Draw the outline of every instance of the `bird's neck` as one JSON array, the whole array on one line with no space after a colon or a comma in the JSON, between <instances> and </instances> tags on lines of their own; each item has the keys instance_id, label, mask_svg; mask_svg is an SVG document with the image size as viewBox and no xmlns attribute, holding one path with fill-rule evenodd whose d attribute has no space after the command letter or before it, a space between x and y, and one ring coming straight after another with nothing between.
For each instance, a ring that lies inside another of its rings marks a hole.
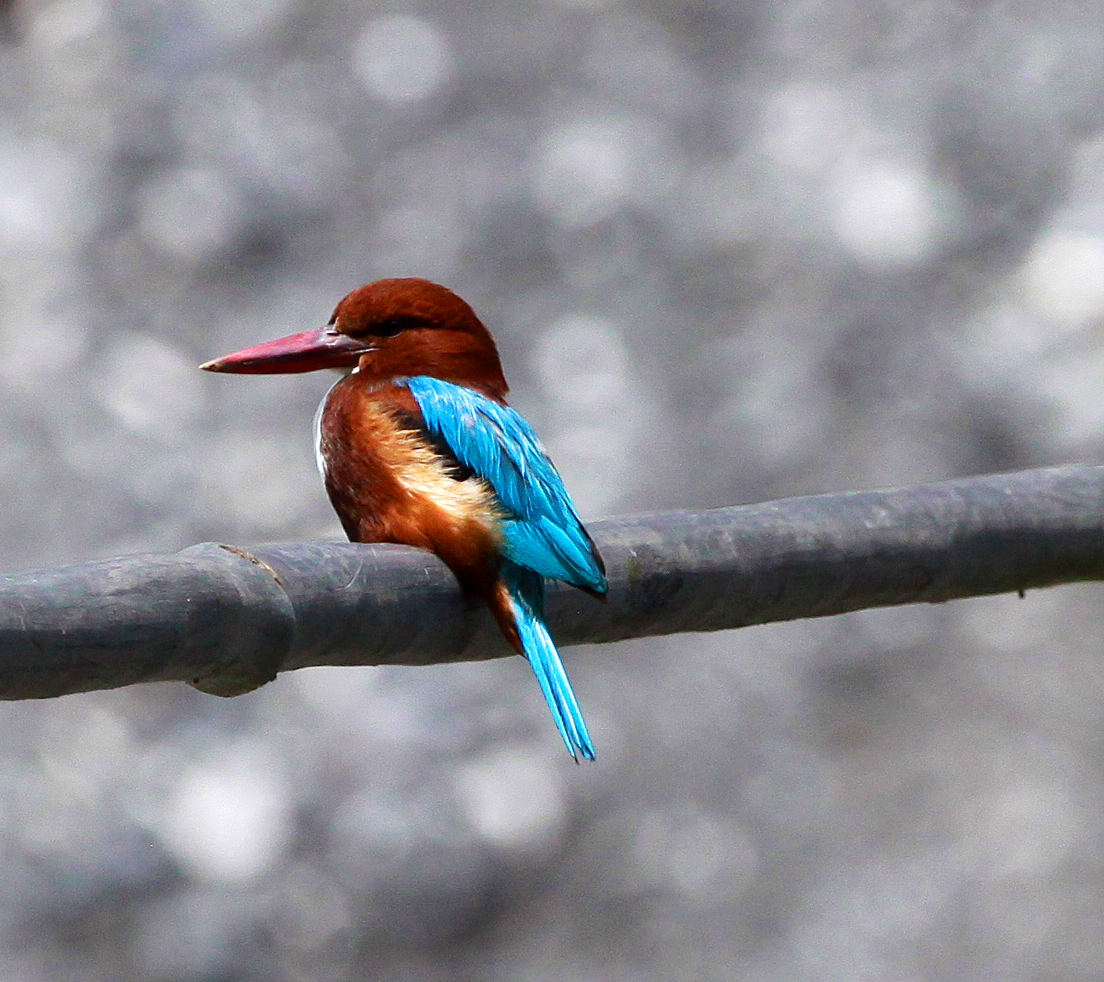
<instances>
[{"instance_id":1,"label":"bird's neck","mask_svg":"<svg viewBox=\"0 0 1104 982\"><path fill-rule=\"evenodd\" d=\"M373 353L362 358L356 372L357 386L376 388L403 377L429 376L474 390L498 402L504 403L508 388L495 350L486 351L477 349L441 347L431 352L422 352L418 359L388 359L379 357L383 352Z\"/></svg>"}]
</instances>

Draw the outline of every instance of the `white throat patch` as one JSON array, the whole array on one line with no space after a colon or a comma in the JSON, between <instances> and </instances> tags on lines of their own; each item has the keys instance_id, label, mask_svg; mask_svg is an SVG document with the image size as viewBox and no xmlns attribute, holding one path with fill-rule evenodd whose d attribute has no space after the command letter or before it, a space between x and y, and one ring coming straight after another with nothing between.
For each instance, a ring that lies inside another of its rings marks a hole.
<instances>
[{"instance_id":1,"label":"white throat patch","mask_svg":"<svg viewBox=\"0 0 1104 982\"><path fill-rule=\"evenodd\" d=\"M326 467L321 445L322 434L321 430L322 418L326 404L333 389L341 380L340 378L326 393L321 400L314 415L312 427L314 443L316 466L323 480L326 480Z\"/></svg>"}]
</instances>

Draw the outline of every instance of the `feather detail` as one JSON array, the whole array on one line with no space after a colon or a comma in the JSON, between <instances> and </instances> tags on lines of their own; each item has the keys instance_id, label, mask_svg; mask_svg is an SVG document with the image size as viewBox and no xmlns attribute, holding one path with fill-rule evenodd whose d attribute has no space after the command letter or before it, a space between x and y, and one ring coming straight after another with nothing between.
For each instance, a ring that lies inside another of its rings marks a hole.
<instances>
[{"instance_id":1,"label":"feather detail","mask_svg":"<svg viewBox=\"0 0 1104 982\"><path fill-rule=\"evenodd\" d=\"M318 405L313 418L312 427L314 446L314 452L316 467L324 482L326 478L326 464L322 448L323 432L322 427L323 417L327 404L334 389L343 380L339 379L327 392Z\"/></svg>"},{"instance_id":2,"label":"feather detail","mask_svg":"<svg viewBox=\"0 0 1104 982\"><path fill-rule=\"evenodd\" d=\"M595 752L581 711L557 649L544 622L544 581L539 574L507 561L502 570L521 647L534 672L564 743L576 762L580 755L589 760L595 760Z\"/></svg>"},{"instance_id":3,"label":"feather detail","mask_svg":"<svg viewBox=\"0 0 1104 982\"><path fill-rule=\"evenodd\" d=\"M467 586L495 579L500 534L501 512L491 486L473 473L461 473L452 457L442 455L413 417L418 408L405 386L363 386L355 374L338 381L328 396L320 423L319 448L327 491L346 532L353 541L387 541L404 543L435 551Z\"/></svg>"},{"instance_id":4,"label":"feather detail","mask_svg":"<svg viewBox=\"0 0 1104 982\"><path fill-rule=\"evenodd\" d=\"M491 486L503 510L502 529L504 557L548 577L558 578L592 593L603 594L608 590L603 564L572 503L560 477L528 423L517 412L470 389L427 376L415 376L405 381L421 411L426 427L443 439L458 460Z\"/></svg>"},{"instance_id":5,"label":"feather detail","mask_svg":"<svg viewBox=\"0 0 1104 982\"><path fill-rule=\"evenodd\" d=\"M562 738L574 758L594 759L594 751L582 714L555 645L544 622L544 577L558 578L600 597L608 590L602 560L578 516L559 475L528 423L515 410L474 390L429 376L414 376L405 382L420 410L424 426L462 466L489 485L501 512L498 523L502 561L497 589L485 597L508 639L526 656L536 676Z\"/></svg>"}]
</instances>

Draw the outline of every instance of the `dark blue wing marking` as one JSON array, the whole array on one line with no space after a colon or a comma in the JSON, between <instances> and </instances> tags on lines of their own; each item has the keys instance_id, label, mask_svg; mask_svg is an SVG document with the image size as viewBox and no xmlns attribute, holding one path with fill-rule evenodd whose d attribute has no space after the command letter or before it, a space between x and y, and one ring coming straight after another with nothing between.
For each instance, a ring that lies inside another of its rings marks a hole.
<instances>
[{"instance_id":1,"label":"dark blue wing marking","mask_svg":"<svg viewBox=\"0 0 1104 982\"><path fill-rule=\"evenodd\" d=\"M428 429L420 411L407 411L400 409L391 409L391 415L402 429L416 434L421 442L435 452L449 476L458 481L464 481L473 476L475 471L457 459L450 446L439 433Z\"/></svg>"},{"instance_id":2,"label":"dark blue wing marking","mask_svg":"<svg viewBox=\"0 0 1104 982\"><path fill-rule=\"evenodd\" d=\"M492 486L505 513L502 529L504 557L541 574L598 592L605 592L607 585L601 563L559 476L528 423L517 412L467 388L427 376L415 376L406 382L420 409L427 429L441 437L458 460Z\"/></svg>"}]
</instances>

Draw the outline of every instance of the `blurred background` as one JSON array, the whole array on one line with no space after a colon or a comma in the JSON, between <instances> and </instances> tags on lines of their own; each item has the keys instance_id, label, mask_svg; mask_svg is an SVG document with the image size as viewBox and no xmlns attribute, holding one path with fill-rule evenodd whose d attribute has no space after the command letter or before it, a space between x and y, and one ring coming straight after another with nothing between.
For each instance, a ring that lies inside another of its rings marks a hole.
<instances>
[{"instance_id":1,"label":"blurred background","mask_svg":"<svg viewBox=\"0 0 1104 982\"><path fill-rule=\"evenodd\" d=\"M898 485L1075 460L1100 461L1104 445L1104 13L1101 2L840 0L452 0L351 4L280 0L5 0L0 11L0 569L11 571L216 540L238 544L341 536L313 466L309 419L332 378L204 376L197 363L245 345L320 324L347 290L380 276L421 275L449 284L474 305L499 340L515 403L542 435L585 516L726 505L805 493ZM599 751L596 766L572 766L525 663L295 672L248 696L223 702L175 683L0 707L0 980L756 980L1098 980L1104 960L1104 686L1099 588L1078 588L569 651L566 658Z\"/></svg>"}]
</instances>

